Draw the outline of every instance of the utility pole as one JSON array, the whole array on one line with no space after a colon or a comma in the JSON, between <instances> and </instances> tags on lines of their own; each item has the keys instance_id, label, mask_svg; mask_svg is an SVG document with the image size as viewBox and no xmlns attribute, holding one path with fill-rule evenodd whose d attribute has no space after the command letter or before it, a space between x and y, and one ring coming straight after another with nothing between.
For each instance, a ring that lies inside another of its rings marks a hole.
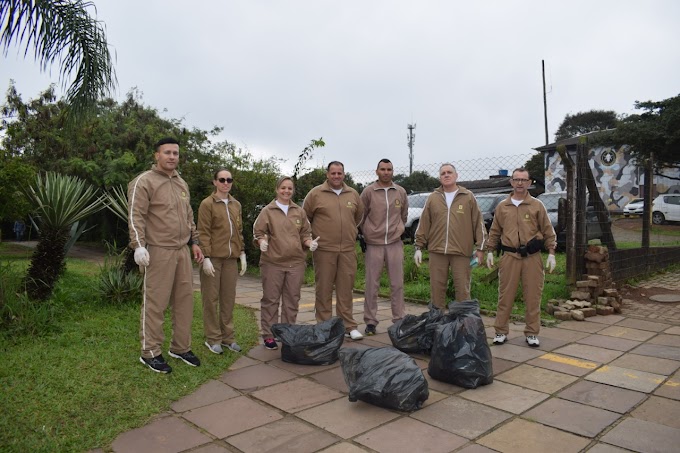
<instances>
[{"instance_id":1,"label":"utility pole","mask_svg":"<svg viewBox=\"0 0 680 453\"><path fill-rule=\"evenodd\" d=\"M414 143L415 135L413 131L416 127L415 123L411 124L408 124L407 127L409 131L407 138L408 138L409 154L409 160L410 164L409 177L412 173L413 169L413 147Z\"/></svg>"},{"instance_id":2,"label":"utility pole","mask_svg":"<svg viewBox=\"0 0 680 453\"><path fill-rule=\"evenodd\" d=\"M544 112L544 117L545 139L545 145L549 145L548 136L548 130L547 109L546 90L545 75L545 71L544 60L542 60L542 70L543 90Z\"/></svg>"}]
</instances>

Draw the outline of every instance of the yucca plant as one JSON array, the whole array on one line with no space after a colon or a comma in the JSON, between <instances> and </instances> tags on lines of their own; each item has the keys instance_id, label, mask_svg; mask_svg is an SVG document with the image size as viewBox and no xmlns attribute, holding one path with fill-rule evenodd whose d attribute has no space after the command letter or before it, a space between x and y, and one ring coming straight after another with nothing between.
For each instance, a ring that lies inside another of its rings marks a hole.
<instances>
[{"instance_id":1,"label":"yucca plant","mask_svg":"<svg viewBox=\"0 0 680 453\"><path fill-rule=\"evenodd\" d=\"M54 285L64 270L65 262L65 246L70 236L70 229L73 224L101 210L106 205L105 196L97 196L97 189L76 177L49 172L44 176L38 175L33 186L24 189L24 193L36 208L34 215L38 218L40 225L40 237L30 263L26 279L26 287L30 298L38 300L46 300L52 293Z\"/></svg>"},{"instance_id":2,"label":"yucca plant","mask_svg":"<svg viewBox=\"0 0 680 453\"><path fill-rule=\"evenodd\" d=\"M127 198L127 194L123 186L116 186L111 191L106 193L107 205L110 211L127 224L128 220L128 214L129 206ZM134 251L128 247L126 247L123 252L123 256L121 262L121 266L124 273L129 274L138 268L134 260Z\"/></svg>"}]
</instances>

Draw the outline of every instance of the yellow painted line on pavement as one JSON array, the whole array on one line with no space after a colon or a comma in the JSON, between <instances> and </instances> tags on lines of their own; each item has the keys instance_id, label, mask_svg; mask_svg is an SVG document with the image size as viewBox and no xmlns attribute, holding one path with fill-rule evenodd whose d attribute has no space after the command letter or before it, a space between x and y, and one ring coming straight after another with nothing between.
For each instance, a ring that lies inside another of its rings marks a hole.
<instances>
[{"instance_id":1,"label":"yellow painted line on pavement","mask_svg":"<svg viewBox=\"0 0 680 453\"><path fill-rule=\"evenodd\" d=\"M680 382L669 381L664 384L666 386L672 387L676 387L680 386Z\"/></svg>"},{"instance_id":2,"label":"yellow painted line on pavement","mask_svg":"<svg viewBox=\"0 0 680 453\"><path fill-rule=\"evenodd\" d=\"M586 369L593 369L597 368L598 364L591 362L579 360L579 359L562 356L550 353L548 353L538 358L551 361L557 363L564 364Z\"/></svg>"},{"instance_id":3,"label":"yellow painted line on pavement","mask_svg":"<svg viewBox=\"0 0 680 453\"><path fill-rule=\"evenodd\" d=\"M315 305L315 303L307 303L305 304L299 304L299 308L307 308L314 307ZM362 297L360 298L353 298L353 303L358 302L364 302L364 298Z\"/></svg>"}]
</instances>

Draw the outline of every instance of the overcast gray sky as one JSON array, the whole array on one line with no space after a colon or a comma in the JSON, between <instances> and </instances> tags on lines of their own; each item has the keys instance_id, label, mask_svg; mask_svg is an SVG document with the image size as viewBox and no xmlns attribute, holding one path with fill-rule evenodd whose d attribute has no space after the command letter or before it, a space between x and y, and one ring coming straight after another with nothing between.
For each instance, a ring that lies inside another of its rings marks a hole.
<instances>
[{"instance_id":1,"label":"overcast gray sky","mask_svg":"<svg viewBox=\"0 0 680 453\"><path fill-rule=\"evenodd\" d=\"M221 137L262 157L273 155L287 159L282 169L291 169L300 151L311 139L323 137L327 146L314 154L313 165L341 159L349 172L372 170L379 158L389 157L397 167L408 167L407 123L417 123L414 166L530 152L544 143L544 131L541 60L546 62L549 140L566 114L593 109L604 109L631 114L635 100L661 100L680 94L680 4L677 0L523 1L454 1L350 0L260 1L96 0L97 18L106 24L107 38L115 55L119 89L115 96L120 101L133 86L143 92L143 101L169 118L183 118L187 127L225 127ZM42 75L37 64L13 48L0 62L0 87L4 91L12 78L25 100L57 81L58 67Z\"/></svg>"}]
</instances>

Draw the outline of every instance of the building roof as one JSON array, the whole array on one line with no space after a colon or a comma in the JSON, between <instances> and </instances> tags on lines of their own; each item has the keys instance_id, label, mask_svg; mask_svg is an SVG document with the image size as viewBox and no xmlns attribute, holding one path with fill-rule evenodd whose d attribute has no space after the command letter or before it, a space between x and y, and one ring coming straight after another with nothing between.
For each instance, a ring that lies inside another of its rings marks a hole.
<instances>
[{"instance_id":1,"label":"building roof","mask_svg":"<svg viewBox=\"0 0 680 453\"><path fill-rule=\"evenodd\" d=\"M578 145L582 138L594 137L601 134L602 132L611 131L615 129L608 129L601 131L595 131L569 138L560 140L550 144L534 148L533 149L539 152L543 152L554 151L558 146L563 145L569 148L576 147L574 146Z\"/></svg>"}]
</instances>

